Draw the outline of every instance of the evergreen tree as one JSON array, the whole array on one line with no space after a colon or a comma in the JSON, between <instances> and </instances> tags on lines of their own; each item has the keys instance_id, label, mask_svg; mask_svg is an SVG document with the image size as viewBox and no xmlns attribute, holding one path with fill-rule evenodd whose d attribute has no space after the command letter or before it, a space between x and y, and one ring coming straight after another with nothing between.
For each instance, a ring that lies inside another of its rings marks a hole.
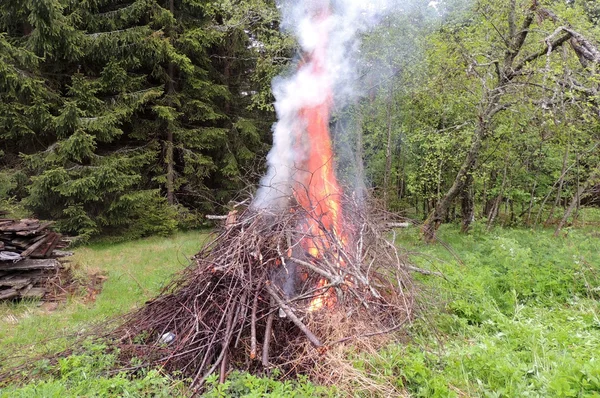
<instances>
[{"instance_id":1,"label":"evergreen tree","mask_svg":"<svg viewBox=\"0 0 600 398\"><path fill-rule=\"evenodd\" d=\"M227 22L235 15L219 4L201 1L175 1L137 0L129 2L106 0L74 2L66 0L30 0L20 4L3 4L0 46L7 49L0 58L4 100L0 113L4 126L0 132L13 162L17 162L19 152L23 170L32 178L23 202L39 217L59 220L59 227L66 232L88 236L105 231L126 233L130 236L167 232L174 229L177 204L204 211L211 211L216 203L226 202L240 187L239 178L252 163L256 152L264 151L265 136L258 131L266 131L271 115L262 111L249 111L249 94L256 90L246 84L258 57L247 32L248 25L227 26Z\"/></svg>"}]
</instances>

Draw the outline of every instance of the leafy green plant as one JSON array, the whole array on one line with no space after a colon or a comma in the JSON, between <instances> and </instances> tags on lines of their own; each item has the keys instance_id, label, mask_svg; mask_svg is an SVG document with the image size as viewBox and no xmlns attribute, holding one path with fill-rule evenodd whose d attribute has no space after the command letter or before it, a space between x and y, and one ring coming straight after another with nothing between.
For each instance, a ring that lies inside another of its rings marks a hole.
<instances>
[{"instance_id":1,"label":"leafy green plant","mask_svg":"<svg viewBox=\"0 0 600 398\"><path fill-rule=\"evenodd\" d=\"M181 382L170 378L153 369L144 370L134 377L124 372L115 373L111 371L117 367L117 351L108 349L107 345L96 343L88 343L83 348L84 353L73 355L59 359L57 367L49 366L47 361L40 364L30 376L30 380L24 386L6 386L0 393L0 397L47 397L51 396L72 397L112 397L119 396L148 397L164 397L185 396L185 390ZM53 370L57 372L47 372Z\"/></svg>"}]
</instances>

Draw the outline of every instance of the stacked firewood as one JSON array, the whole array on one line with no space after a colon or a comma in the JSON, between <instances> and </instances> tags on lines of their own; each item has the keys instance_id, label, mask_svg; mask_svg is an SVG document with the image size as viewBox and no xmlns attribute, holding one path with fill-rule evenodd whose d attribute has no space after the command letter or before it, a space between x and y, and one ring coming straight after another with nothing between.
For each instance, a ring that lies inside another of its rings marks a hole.
<instances>
[{"instance_id":1,"label":"stacked firewood","mask_svg":"<svg viewBox=\"0 0 600 398\"><path fill-rule=\"evenodd\" d=\"M59 234L50 230L51 222L44 222L34 219L25 219L17 220L5 218L6 212L0 211L0 300L24 298L42 298L46 293L46 283L60 271L61 265L57 258L71 254L62 250L70 243Z\"/></svg>"}]
</instances>

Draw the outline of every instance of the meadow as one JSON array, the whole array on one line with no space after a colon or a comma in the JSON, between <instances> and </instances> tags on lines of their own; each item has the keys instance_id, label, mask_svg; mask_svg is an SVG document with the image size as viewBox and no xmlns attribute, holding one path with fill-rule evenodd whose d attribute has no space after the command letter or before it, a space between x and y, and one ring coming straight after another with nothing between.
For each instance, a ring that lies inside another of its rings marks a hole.
<instances>
[{"instance_id":1,"label":"meadow","mask_svg":"<svg viewBox=\"0 0 600 398\"><path fill-rule=\"evenodd\" d=\"M440 243L432 245L422 243L416 228L395 231L396 243L415 266L443 273L444 277L415 275L420 285L422 310L415 322L402 332L402 342L370 354L358 354L350 360L355 368L366 375L377 385L391 386L409 397L600 397L600 305L600 231L592 224L569 228L555 238L550 230L510 229L498 228L486 233L484 225L477 225L469 235L460 234L456 226L443 226L440 232ZM139 306L155 295L174 273L182 269L207 237L207 232L195 231L116 244L98 243L76 249L76 255L71 259L75 277L84 281L92 275L106 277L102 290L90 299L83 282L81 290L51 310L34 302L0 304L0 362L3 367L25 358L47 355L70 348L74 338L99 325L111 325L114 318ZM186 382L149 368L133 375L114 371L116 354L101 343L89 342L82 349L54 364L42 359L16 383L0 385L0 397L187 396ZM350 392L331 386L317 386L306 380L280 381L276 372L269 377L259 377L243 373L234 373L220 386L212 379L206 396L222 397L239 396L249 397L372 396L374 390L357 388Z\"/></svg>"}]
</instances>

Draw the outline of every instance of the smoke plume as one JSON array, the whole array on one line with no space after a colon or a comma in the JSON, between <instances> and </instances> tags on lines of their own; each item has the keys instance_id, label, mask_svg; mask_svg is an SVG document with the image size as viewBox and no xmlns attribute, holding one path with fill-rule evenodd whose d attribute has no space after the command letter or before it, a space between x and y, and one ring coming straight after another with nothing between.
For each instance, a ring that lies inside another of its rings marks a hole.
<instances>
[{"instance_id":1,"label":"smoke plume","mask_svg":"<svg viewBox=\"0 0 600 398\"><path fill-rule=\"evenodd\" d=\"M278 120L274 127L273 146L267 157L268 170L261 183L253 203L255 208L265 208L269 207L282 208L286 206L291 196L295 181L301 181L302 165L310 154L306 139L294 132L304 131L306 122L300 116L303 109L319 106L327 102L335 109L341 109L350 99L358 97L356 68L360 45L360 36L374 27L387 14L409 8L409 3L418 3L420 0L406 1L380 0L376 1L352 0L333 0L329 2L325 0L285 0L278 5L282 12L283 28L296 37L300 47L300 54L295 73L289 76L276 78L273 82L273 92L276 100L275 105ZM321 51L325 56L312 58L311 54ZM333 162L334 158L326 161Z\"/></svg>"}]
</instances>

